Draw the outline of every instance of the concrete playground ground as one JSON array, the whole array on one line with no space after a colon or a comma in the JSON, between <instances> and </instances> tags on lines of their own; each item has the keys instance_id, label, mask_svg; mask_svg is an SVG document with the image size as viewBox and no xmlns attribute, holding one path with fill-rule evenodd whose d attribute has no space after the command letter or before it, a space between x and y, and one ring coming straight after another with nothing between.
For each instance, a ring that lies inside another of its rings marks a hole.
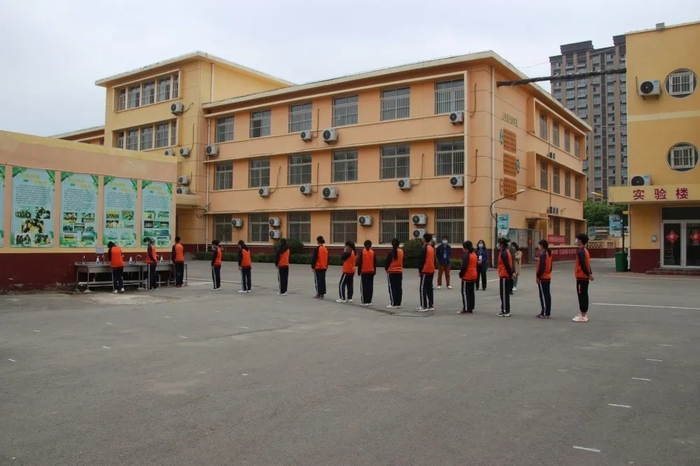
<instances>
[{"instance_id":1,"label":"concrete playground ground","mask_svg":"<svg viewBox=\"0 0 700 466\"><path fill-rule=\"evenodd\" d=\"M212 291L207 262L190 262L188 287L151 292L3 295L0 304L0 465L83 465L305 465L453 465L457 466L544 465L700 465L700 280L689 278L663 278L614 273L612 261L594 260L590 320L585 325L570 321L577 311L571 263L554 263L552 320L534 319L540 310L533 268L525 268L513 300L513 317L500 319L495 271L491 271L489 289L478 292L475 315L456 315L461 306L459 290L436 290L436 315L422 315L409 311L418 304L416 271L406 271L404 309L394 316L381 311L388 302L385 275L376 277L375 309L312 299L313 281L309 266L292 266L289 296L276 296L276 272L270 264L254 264L252 294L238 295L239 275L234 263L223 263L223 290ZM329 296L334 298L339 268L329 270Z\"/></svg>"}]
</instances>

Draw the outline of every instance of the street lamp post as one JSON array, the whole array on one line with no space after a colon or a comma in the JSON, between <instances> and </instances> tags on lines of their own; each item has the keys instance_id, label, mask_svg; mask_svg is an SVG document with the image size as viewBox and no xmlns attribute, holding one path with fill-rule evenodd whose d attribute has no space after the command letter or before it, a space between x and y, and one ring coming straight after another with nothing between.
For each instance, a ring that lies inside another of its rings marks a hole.
<instances>
[{"instance_id":1,"label":"street lamp post","mask_svg":"<svg viewBox=\"0 0 700 466\"><path fill-rule=\"evenodd\" d=\"M494 205L498 202L502 200L516 197L526 191L526 188L523 188L509 195L499 198L495 200L491 203L489 208L491 216L494 222L494 234L493 249L495 252L497 248L498 234L497 213L493 212ZM495 260L496 254L492 254L492 260L496 261ZM495 267L495 261L494 264Z\"/></svg>"}]
</instances>

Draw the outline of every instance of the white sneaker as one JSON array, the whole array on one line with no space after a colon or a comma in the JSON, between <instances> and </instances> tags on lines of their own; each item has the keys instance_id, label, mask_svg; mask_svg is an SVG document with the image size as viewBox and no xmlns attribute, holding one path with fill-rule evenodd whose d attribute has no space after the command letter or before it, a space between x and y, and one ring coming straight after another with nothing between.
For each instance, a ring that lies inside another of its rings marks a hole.
<instances>
[{"instance_id":1,"label":"white sneaker","mask_svg":"<svg viewBox=\"0 0 700 466\"><path fill-rule=\"evenodd\" d=\"M373 305L372 303L366 303L365 306L369 307Z\"/></svg>"},{"instance_id":2,"label":"white sneaker","mask_svg":"<svg viewBox=\"0 0 700 466\"><path fill-rule=\"evenodd\" d=\"M125 289L123 288L121 288L120 292L124 293L125 291Z\"/></svg>"},{"instance_id":3,"label":"white sneaker","mask_svg":"<svg viewBox=\"0 0 700 466\"><path fill-rule=\"evenodd\" d=\"M449 286L448 284L447 289L452 289L452 286Z\"/></svg>"},{"instance_id":4,"label":"white sneaker","mask_svg":"<svg viewBox=\"0 0 700 466\"><path fill-rule=\"evenodd\" d=\"M118 290L114 290L113 293L116 294L118 293Z\"/></svg>"},{"instance_id":5,"label":"white sneaker","mask_svg":"<svg viewBox=\"0 0 700 466\"><path fill-rule=\"evenodd\" d=\"M575 322L579 322L584 323L588 321L588 317L580 314L578 315L572 319Z\"/></svg>"},{"instance_id":6,"label":"white sneaker","mask_svg":"<svg viewBox=\"0 0 700 466\"><path fill-rule=\"evenodd\" d=\"M337 299L336 302L339 303L345 303L348 301L341 299Z\"/></svg>"},{"instance_id":7,"label":"white sneaker","mask_svg":"<svg viewBox=\"0 0 700 466\"><path fill-rule=\"evenodd\" d=\"M517 291L517 287L513 287L512 291Z\"/></svg>"},{"instance_id":8,"label":"white sneaker","mask_svg":"<svg viewBox=\"0 0 700 466\"><path fill-rule=\"evenodd\" d=\"M416 308L416 311L419 312L427 312L428 310L428 309L421 307Z\"/></svg>"},{"instance_id":9,"label":"white sneaker","mask_svg":"<svg viewBox=\"0 0 700 466\"><path fill-rule=\"evenodd\" d=\"M245 293L248 291L244 290L239 290L238 293Z\"/></svg>"},{"instance_id":10,"label":"white sneaker","mask_svg":"<svg viewBox=\"0 0 700 466\"><path fill-rule=\"evenodd\" d=\"M280 296L287 296L287 293L278 293L280 292L276 293Z\"/></svg>"},{"instance_id":11,"label":"white sneaker","mask_svg":"<svg viewBox=\"0 0 700 466\"><path fill-rule=\"evenodd\" d=\"M385 307L388 309L395 309L399 308L399 306L395 306L390 304Z\"/></svg>"},{"instance_id":12,"label":"white sneaker","mask_svg":"<svg viewBox=\"0 0 700 466\"><path fill-rule=\"evenodd\" d=\"M441 289L441 285L440 287L439 285L435 288L440 289Z\"/></svg>"},{"instance_id":13,"label":"white sneaker","mask_svg":"<svg viewBox=\"0 0 700 466\"><path fill-rule=\"evenodd\" d=\"M431 307L427 309L427 311L434 312L435 310L435 308L433 307Z\"/></svg>"},{"instance_id":14,"label":"white sneaker","mask_svg":"<svg viewBox=\"0 0 700 466\"><path fill-rule=\"evenodd\" d=\"M246 293L251 293L252 290L246 290Z\"/></svg>"},{"instance_id":15,"label":"white sneaker","mask_svg":"<svg viewBox=\"0 0 700 466\"><path fill-rule=\"evenodd\" d=\"M353 303L353 299L349 299L345 302L349 303Z\"/></svg>"}]
</instances>

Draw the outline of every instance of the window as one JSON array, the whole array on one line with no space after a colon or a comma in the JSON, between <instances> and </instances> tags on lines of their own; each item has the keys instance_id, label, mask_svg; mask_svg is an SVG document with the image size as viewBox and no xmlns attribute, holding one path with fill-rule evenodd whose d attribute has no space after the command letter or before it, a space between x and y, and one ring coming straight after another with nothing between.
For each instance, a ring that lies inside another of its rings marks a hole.
<instances>
[{"instance_id":1,"label":"window","mask_svg":"<svg viewBox=\"0 0 700 466\"><path fill-rule=\"evenodd\" d=\"M556 194L560 194L560 169L558 166L554 166L553 169L553 192Z\"/></svg>"},{"instance_id":2,"label":"window","mask_svg":"<svg viewBox=\"0 0 700 466\"><path fill-rule=\"evenodd\" d=\"M138 150L139 146L139 129L132 129L127 131L127 137L125 149L130 150Z\"/></svg>"},{"instance_id":3,"label":"window","mask_svg":"<svg viewBox=\"0 0 700 466\"><path fill-rule=\"evenodd\" d=\"M571 237L572 222L571 219L565 219L565 232L566 244L572 244Z\"/></svg>"},{"instance_id":4,"label":"window","mask_svg":"<svg viewBox=\"0 0 700 466\"><path fill-rule=\"evenodd\" d=\"M690 95L694 92L697 86L697 77L693 71L686 69L680 69L672 72L667 78L665 84L666 90L669 95L680 98Z\"/></svg>"},{"instance_id":5,"label":"window","mask_svg":"<svg viewBox=\"0 0 700 466\"><path fill-rule=\"evenodd\" d=\"M128 97L128 107L129 109L137 107L140 105L140 99L141 85L136 85L138 86L133 86L129 88Z\"/></svg>"},{"instance_id":6,"label":"window","mask_svg":"<svg viewBox=\"0 0 700 466\"><path fill-rule=\"evenodd\" d=\"M158 80L157 97L158 102L169 100L171 95L171 77L166 77Z\"/></svg>"},{"instance_id":7,"label":"window","mask_svg":"<svg viewBox=\"0 0 700 466\"><path fill-rule=\"evenodd\" d=\"M671 169L682 172L693 169L698 163L698 150L694 145L687 143L682 143L676 145L671 148L668 154L668 163Z\"/></svg>"},{"instance_id":8,"label":"window","mask_svg":"<svg viewBox=\"0 0 700 466\"><path fill-rule=\"evenodd\" d=\"M312 158L311 154L304 154L302 155L295 155L289 156L288 163L288 185L299 185L309 183L311 183L312 175Z\"/></svg>"},{"instance_id":9,"label":"window","mask_svg":"<svg viewBox=\"0 0 700 466\"><path fill-rule=\"evenodd\" d=\"M574 143L574 154L575 156L580 158L581 147L579 138L575 138Z\"/></svg>"},{"instance_id":10,"label":"window","mask_svg":"<svg viewBox=\"0 0 700 466\"><path fill-rule=\"evenodd\" d=\"M125 131L121 131L116 133L115 147L124 149L125 141Z\"/></svg>"},{"instance_id":11,"label":"window","mask_svg":"<svg viewBox=\"0 0 700 466\"><path fill-rule=\"evenodd\" d=\"M567 171L565 174L565 196L570 197L571 197L571 173Z\"/></svg>"},{"instance_id":12,"label":"window","mask_svg":"<svg viewBox=\"0 0 700 466\"><path fill-rule=\"evenodd\" d=\"M332 179L333 182L339 182L358 181L358 152L355 150L348 150L346 151L335 151L333 154Z\"/></svg>"},{"instance_id":13,"label":"window","mask_svg":"<svg viewBox=\"0 0 700 466\"><path fill-rule=\"evenodd\" d=\"M127 103L127 90L125 89L120 89L118 92L118 104L117 106L119 111L124 110L126 109Z\"/></svg>"},{"instance_id":14,"label":"window","mask_svg":"<svg viewBox=\"0 0 700 466\"><path fill-rule=\"evenodd\" d=\"M545 140L548 140L548 123L546 114L542 111L540 114L540 137Z\"/></svg>"},{"instance_id":15,"label":"window","mask_svg":"<svg viewBox=\"0 0 700 466\"><path fill-rule=\"evenodd\" d=\"M168 146L169 142L169 131L170 125L167 123L164 123L156 125L156 132L155 147L159 148Z\"/></svg>"},{"instance_id":16,"label":"window","mask_svg":"<svg viewBox=\"0 0 700 466\"><path fill-rule=\"evenodd\" d=\"M446 176L460 174L464 173L464 139L457 139L448 141L437 141L435 149L435 176Z\"/></svg>"},{"instance_id":17,"label":"window","mask_svg":"<svg viewBox=\"0 0 700 466\"><path fill-rule=\"evenodd\" d=\"M562 219L554 217L556 218L551 218L551 220L553 224L553 234L555 235L559 235L561 234L560 227L560 220Z\"/></svg>"},{"instance_id":18,"label":"window","mask_svg":"<svg viewBox=\"0 0 700 466\"><path fill-rule=\"evenodd\" d=\"M227 161L225 162L219 162L215 164L214 185L213 190L227 190L233 188L233 161Z\"/></svg>"},{"instance_id":19,"label":"window","mask_svg":"<svg viewBox=\"0 0 700 466\"><path fill-rule=\"evenodd\" d=\"M175 74L172 78L173 85L172 86L172 91L171 95L172 99L175 99L179 97L179 74Z\"/></svg>"},{"instance_id":20,"label":"window","mask_svg":"<svg viewBox=\"0 0 700 466\"><path fill-rule=\"evenodd\" d=\"M249 242L269 242L269 215L266 213L250 213L248 223L249 231Z\"/></svg>"},{"instance_id":21,"label":"window","mask_svg":"<svg viewBox=\"0 0 700 466\"><path fill-rule=\"evenodd\" d=\"M264 158L266 159L254 159L249 161L249 188L268 187L270 183L270 159Z\"/></svg>"},{"instance_id":22,"label":"window","mask_svg":"<svg viewBox=\"0 0 700 466\"><path fill-rule=\"evenodd\" d=\"M177 121L172 121L171 124L171 131L170 136L171 138L170 145L173 146L177 145Z\"/></svg>"},{"instance_id":23,"label":"window","mask_svg":"<svg viewBox=\"0 0 700 466\"><path fill-rule=\"evenodd\" d=\"M577 199L581 200L582 199L581 192L581 177L579 176L575 176L575 186L574 184L575 190L574 197Z\"/></svg>"},{"instance_id":24,"label":"window","mask_svg":"<svg viewBox=\"0 0 700 466\"><path fill-rule=\"evenodd\" d=\"M155 91L156 85L154 81L143 84L142 93L142 105L146 105L155 103Z\"/></svg>"},{"instance_id":25,"label":"window","mask_svg":"<svg viewBox=\"0 0 700 466\"><path fill-rule=\"evenodd\" d=\"M406 144L386 146L381 148L381 179L404 178L410 176L410 145Z\"/></svg>"},{"instance_id":26,"label":"window","mask_svg":"<svg viewBox=\"0 0 700 466\"><path fill-rule=\"evenodd\" d=\"M435 84L435 114L444 114L464 110L464 79L458 79L456 80L441 82Z\"/></svg>"},{"instance_id":27,"label":"window","mask_svg":"<svg viewBox=\"0 0 700 466\"><path fill-rule=\"evenodd\" d=\"M464 242L464 209L460 207L455 208L435 208L435 238L440 239L447 236L452 244L453 243L458 244Z\"/></svg>"},{"instance_id":28,"label":"window","mask_svg":"<svg viewBox=\"0 0 700 466\"><path fill-rule=\"evenodd\" d=\"M288 237L295 239L303 243L311 243L311 214L308 212L290 212L287 217L288 227Z\"/></svg>"},{"instance_id":29,"label":"window","mask_svg":"<svg viewBox=\"0 0 700 466\"><path fill-rule=\"evenodd\" d=\"M381 121L407 118L410 116L410 87L396 89L383 91L381 92Z\"/></svg>"},{"instance_id":30,"label":"window","mask_svg":"<svg viewBox=\"0 0 700 466\"><path fill-rule=\"evenodd\" d=\"M266 136L270 136L271 124L271 110L263 110L265 111L252 112L250 119L250 138L254 138Z\"/></svg>"},{"instance_id":31,"label":"window","mask_svg":"<svg viewBox=\"0 0 700 466\"><path fill-rule=\"evenodd\" d=\"M356 94L355 96L351 96L339 98L335 98L333 101L332 118L333 125L334 127L358 124L358 97Z\"/></svg>"},{"instance_id":32,"label":"window","mask_svg":"<svg viewBox=\"0 0 700 466\"><path fill-rule=\"evenodd\" d=\"M541 162L540 184L540 188L543 190L547 190L549 189L548 184L548 164L545 162Z\"/></svg>"},{"instance_id":33,"label":"window","mask_svg":"<svg viewBox=\"0 0 700 466\"><path fill-rule=\"evenodd\" d=\"M149 150L153 148L153 126L148 126L143 128L142 126L141 131L140 150Z\"/></svg>"},{"instance_id":34,"label":"window","mask_svg":"<svg viewBox=\"0 0 700 466\"><path fill-rule=\"evenodd\" d=\"M560 138L559 123L555 121L553 121L553 127L552 125L553 133L553 144L558 147L560 146Z\"/></svg>"},{"instance_id":35,"label":"window","mask_svg":"<svg viewBox=\"0 0 700 466\"><path fill-rule=\"evenodd\" d=\"M215 141L219 143L231 141L234 139L234 116L218 118L216 124L216 130Z\"/></svg>"},{"instance_id":36,"label":"window","mask_svg":"<svg viewBox=\"0 0 700 466\"><path fill-rule=\"evenodd\" d=\"M565 129L564 134L564 139L565 151L570 153L571 151L570 131L567 129Z\"/></svg>"},{"instance_id":37,"label":"window","mask_svg":"<svg viewBox=\"0 0 700 466\"><path fill-rule=\"evenodd\" d=\"M380 243L385 244L390 244L393 239L396 238L402 243L409 240L410 227L409 218L409 209L393 209L391 210L384 210L380 212Z\"/></svg>"},{"instance_id":38,"label":"window","mask_svg":"<svg viewBox=\"0 0 700 466\"><path fill-rule=\"evenodd\" d=\"M568 100L566 103L567 108L570 110L576 109L575 108L575 101L573 100Z\"/></svg>"},{"instance_id":39,"label":"window","mask_svg":"<svg viewBox=\"0 0 700 466\"><path fill-rule=\"evenodd\" d=\"M567 90L566 95L567 98L571 99L575 98L575 92L572 88L571 90Z\"/></svg>"},{"instance_id":40,"label":"window","mask_svg":"<svg viewBox=\"0 0 700 466\"><path fill-rule=\"evenodd\" d=\"M331 213L331 243L343 244L347 241L357 242L357 211L353 210L346 211L335 211Z\"/></svg>"},{"instance_id":41,"label":"window","mask_svg":"<svg viewBox=\"0 0 700 466\"><path fill-rule=\"evenodd\" d=\"M291 105L289 109L289 115L288 132L292 133L311 130L312 124L312 103L303 103L305 104Z\"/></svg>"},{"instance_id":42,"label":"window","mask_svg":"<svg viewBox=\"0 0 700 466\"><path fill-rule=\"evenodd\" d=\"M232 216L229 214L218 214L214 216L214 238L222 242L227 243L231 242L232 236L232 229L231 222Z\"/></svg>"}]
</instances>

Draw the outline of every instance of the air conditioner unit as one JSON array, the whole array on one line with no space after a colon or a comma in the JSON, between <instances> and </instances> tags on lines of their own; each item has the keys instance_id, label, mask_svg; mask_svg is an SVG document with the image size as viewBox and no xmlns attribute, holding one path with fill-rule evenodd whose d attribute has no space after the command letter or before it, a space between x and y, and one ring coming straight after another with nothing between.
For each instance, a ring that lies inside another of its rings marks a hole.
<instances>
[{"instance_id":1,"label":"air conditioner unit","mask_svg":"<svg viewBox=\"0 0 700 466\"><path fill-rule=\"evenodd\" d=\"M273 217L269 218L269 223L270 227L277 228L281 226L281 219L278 217Z\"/></svg>"},{"instance_id":2,"label":"air conditioner unit","mask_svg":"<svg viewBox=\"0 0 700 466\"><path fill-rule=\"evenodd\" d=\"M262 197L269 197L270 193L270 188L268 187L262 187L260 188L259 188L258 192L261 198Z\"/></svg>"},{"instance_id":3,"label":"air conditioner unit","mask_svg":"<svg viewBox=\"0 0 700 466\"><path fill-rule=\"evenodd\" d=\"M548 214L557 215L559 215L559 208L554 206L549 206L548 209Z\"/></svg>"},{"instance_id":4,"label":"air conditioner unit","mask_svg":"<svg viewBox=\"0 0 700 466\"><path fill-rule=\"evenodd\" d=\"M556 153L552 152L549 152L548 154L548 158L553 159L551 160L556 160Z\"/></svg>"},{"instance_id":5,"label":"air conditioner unit","mask_svg":"<svg viewBox=\"0 0 700 466\"><path fill-rule=\"evenodd\" d=\"M186 158L190 156L191 150L190 152L190 148L186 147L182 147L181 149L180 147L179 153L181 156Z\"/></svg>"},{"instance_id":6,"label":"air conditioner unit","mask_svg":"<svg viewBox=\"0 0 700 466\"><path fill-rule=\"evenodd\" d=\"M304 195L311 195L312 193L312 188L311 184L304 184L299 187L299 189L300 193Z\"/></svg>"},{"instance_id":7,"label":"air conditioner unit","mask_svg":"<svg viewBox=\"0 0 700 466\"><path fill-rule=\"evenodd\" d=\"M464 113L461 111L456 111L458 112L453 112L449 114L449 119L452 124L459 124L463 123L463 117Z\"/></svg>"},{"instance_id":8,"label":"air conditioner unit","mask_svg":"<svg viewBox=\"0 0 700 466\"><path fill-rule=\"evenodd\" d=\"M177 187L176 192L178 194L189 194L189 188L185 186L180 186L182 187Z\"/></svg>"},{"instance_id":9,"label":"air conditioner unit","mask_svg":"<svg viewBox=\"0 0 700 466\"><path fill-rule=\"evenodd\" d=\"M322 137L325 143L333 143L338 141L338 133L336 129L334 128L323 130Z\"/></svg>"},{"instance_id":10,"label":"air conditioner unit","mask_svg":"<svg viewBox=\"0 0 700 466\"><path fill-rule=\"evenodd\" d=\"M168 149L164 151L164 155L169 156L174 156L176 154L174 150L172 149Z\"/></svg>"},{"instance_id":11,"label":"air conditioner unit","mask_svg":"<svg viewBox=\"0 0 700 466\"><path fill-rule=\"evenodd\" d=\"M243 226L243 219L239 218L232 218L231 222L231 226L234 228L242 228Z\"/></svg>"},{"instance_id":12,"label":"air conditioner unit","mask_svg":"<svg viewBox=\"0 0 700 466\"><path fill-rule=\"evenodd\" d=\"M403 178L398 181L397 186L398 184L399 189L404 190L410 190L411 188L411 182L410 178Z\"/></svg>"},{"instance_id":13,"label":"air conditioner unit","mask_svg":"<svg viewBox=\"0 0 700 466\"><path fill-rule=\"evenodd\" d=\"M425 229L414 229L412 233L414 239L417 239L422 238L426 231Z\"/></svg>"},{"instance_id":14,"label":"air conditioner unit","mask_svg":"<svg viewBox=\"0 0 700 466\"><path fill-rule=\"evenodd\" d=\"M184 111L184 105L181 103L177 102L172 104L171 105L170 110L172 114L176 115L180 115L185 112Z\"/></svg>"},{"instance_id":15,"label":"air conditioner unit","mask_svg":"<svg viewBox=\"0 0 700 466\"><path fill-rule=\"evenodd\" d=\"M633 176L630 180L630 185L633 186L648 186L652 184L651 175L647 174L642 174L644 175L637 175Z\"/></svg>"},{"instance_id":16,"label":"air conditioner unit","mask_svg":"<svg viewBox=\"0 0 700 466\"><path fill-rule=\"evenodd\" d=\"M312 132L309 130L305 130L300 133L300 137L302 140L307 142L312 140Z\"/></svg>"},{"instance_id":17,"label":"air conditioner unit","mask_svg":"<svg viewBox=\"0 0 700 466\"><path fill-rule=\"evenodd\" d=\"M358 216L358 224L362 226L371 226L372 224L372 217L369 215Z\"/></svg>"},{"instance_id":18,"label":"air conditioner unit","mask_svg":"<svg viewBox=\"0 0 700 466\"><path fill-rule=\"evenodd\" d=\"M327 200L333 199L337 199L338 195L338 191L337 187L331 186L327 187L324 187L322 191L323 198Z\"/></svg>"},{"instance_id":19,"label":"air conditioner unit","mask_svg":"<svg viewBox=\"0 0 700 466\"><path fill-rule=\"evenodd\" d=\"M643 97L652 96L659 96L661 93L661 82L657 79L652 80L645 80L639 82L638 90L638 94Z\"/></svg>"},{"instance_id":20,"label":"air conditioner unit","mask_svg":"<svg viewBox=\"0 0 700 466\"><path fill-rule=\"evenodd\" d=\"M269 234L270 239L280 239L281 237L281 231L279 230L271 230L270 229Z\"/></svg>"},{"instance_id":21,"label":"air conditioner unit","mask_svg":"<svg viewBox=\"0 0 700 466\"><path fill-rule=\"evenodd\" d=\"M206 155L209 157L217 156L219 154L219 150L218 146L214 145L207 145L205 151Z\"/></svg>"},{"instance_id":22,"label":"air conditioner unit","mask_svg":"<svg viewBox=\"0 0 700 466\"><path fill-rule=\"evenodd\" d=\"M464 185L464 176L462 175L455 175L457 176L452 176L450 179L450 185L454 188L463 187Z\"/></svg>"},{"instance_id":23,"label":"air conditioner unit","mask_svg":"<svg viewBox=\"0 0 700 466\"><path fill-rule=\"evenodd\" d=\"M417 214L412 216L412 223L415 225L426 225L428 220L426 215L424 214Z\"/></svg>"},{"instance_id":24,"label":"air conditioner unit","mask_svg":"<svg viewBox=\"0 0 700 466\"><path fill-rule=\"evenodd\" d=\"M189 185L191 181L189 177L187 176L179 176L178 179L178 184L183 185Z\"/></svg>"}]
</instances>

